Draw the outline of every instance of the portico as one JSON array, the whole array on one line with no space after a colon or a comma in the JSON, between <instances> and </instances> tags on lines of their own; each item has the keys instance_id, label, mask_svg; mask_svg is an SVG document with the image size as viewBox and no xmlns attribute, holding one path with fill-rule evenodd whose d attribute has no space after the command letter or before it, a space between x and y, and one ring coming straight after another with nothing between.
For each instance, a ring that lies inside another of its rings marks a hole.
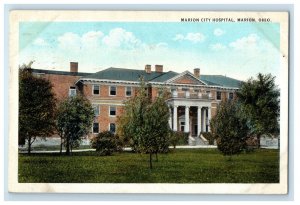
<instances>
[{"instance_id":1,"label":"portico","mask_svg":"<svg viewBox=\"0 0 300 205\"><path fill-rule=\"evenodd\" d=\"M209 132L210 130L209 122L211 118L211 101L205 101L197 99L173 99L168 102L170 113L170 117L169 122L170 128L174 131L178 131L189 132L189 135L194 137L199 136L201 132Z\"/></svg>"}]
</instances>

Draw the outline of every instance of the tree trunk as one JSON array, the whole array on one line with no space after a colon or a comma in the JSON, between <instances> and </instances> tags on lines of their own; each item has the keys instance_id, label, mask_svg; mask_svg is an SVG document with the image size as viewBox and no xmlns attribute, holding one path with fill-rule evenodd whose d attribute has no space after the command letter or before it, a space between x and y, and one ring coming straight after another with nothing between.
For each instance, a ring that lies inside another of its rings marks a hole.
<instances>
[{"instance_id":1,"label":"tree trunk","mask_svg":"<svg viewBox=\"0 0 300 205\"><path fill-rule=\"evenodd\" d=\"M70 140L68 136L66 139L66 155L70 155Z\"/></svg>"},{"instance_id":2,"label":"tree trunk","mask_svg":"<svg viewBox=\"0 0 300 205\"><path fill-rule=\"evenodd\" d=\"M28 141L28 155L31 155L31 138L29 138Z\"/></svg>"},{"instance_id":3,"label":"tree trunk","mask_svg":"<svg viewBox=\"0 0 300 205\"><path fill-rule=\"evenodd\" d=\"M261 135L257 135L257 146L259 150L261 146L260 144L260 141Z\"/></svg>"},{"instance_id":4,"label":"tree trunk","mask_svg":"<svg viewBox=\"0 0 300 205\"><path fill-rule=\"evenodd\" d=\"M60 149L60 155L62 155L62 149L63 143L62 136L60 136L61 140Z\"/></svg>"},{"instance_id":5,"label":"tree trunk","mask_svg":"<svg viewBox=\"0 0 300 205\"><path fill-rule=\"evenodd\" d=\"M150 162L149 160L150 164L150 169L152 169L152 153L150 151Z\"/></svg>"}]
</instances>

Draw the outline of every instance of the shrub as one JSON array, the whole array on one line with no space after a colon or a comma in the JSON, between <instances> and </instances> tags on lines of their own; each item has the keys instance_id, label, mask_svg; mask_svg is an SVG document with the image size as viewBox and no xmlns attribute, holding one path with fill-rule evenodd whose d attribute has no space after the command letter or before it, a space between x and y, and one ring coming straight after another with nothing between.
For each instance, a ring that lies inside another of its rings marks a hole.
<instances>
[{"instance_id":1,"label":"shrub","mask_svg":"<svg viewBox=\"0 0 300 205\"><path fill-rule=\"evenodd\" d=\"M210 145L214 145L215 138L213 134L210 132L204 132L200 133L202 134L204 138L208 140L209 144Z\"/></svg>"},{"instance_id":2,"label":"shrub","mask_svg":"<svg viewBox=\"0 0 300 205\"><path fill-rule=\"evenodd\" d=\"M188 143L188 137L189 133L187 133L179 131L171 131L169 135L169 142L174 148L175 149L177 145L187 145Z\"/></svg>"},{"instance_id":3,"label":"shrub","mask_svg":"<svg viewBox=\"0 0 300 205\"><path fill-rule=\"evenodd\" d=\"M98 154L101 155L105 156L110 155L115 151L119 151L122 146L118 136L109 131L105 131L98 134L98 135L91 140L91 146L97 150L95 151L100 153Z\"/></svg>"}]
</instances>

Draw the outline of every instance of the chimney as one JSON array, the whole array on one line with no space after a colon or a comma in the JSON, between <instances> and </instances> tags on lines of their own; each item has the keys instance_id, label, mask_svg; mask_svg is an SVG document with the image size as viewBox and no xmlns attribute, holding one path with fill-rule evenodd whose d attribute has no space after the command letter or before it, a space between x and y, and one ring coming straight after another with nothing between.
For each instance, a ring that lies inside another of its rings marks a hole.
<instances>
[{"instance_id":1,"label":"chimney","mask_svg":"<svg viewBox=\"0 0 300 205\"><path fill-rule=\"evenodd\" d=\"M78 70L78 62L70 62L70 72L76 72L77 74Z\"/></svg>"},{"instance_id":2,"label":"chimney","mask_svg":"<svg viewBox=\"0 0 300 205\"><path fill-rule=\"evenodd\" d=\"M155 65L155 71L159 73L162 73L163 71L163 65Z\"/></svg>"},{"instance_id":3,"label":"chimney","mask_svg":"<svg viewBox=\"0 0 300 205\"><path fill-rule=\"evenodd\" d=\"M145 72L147 73L151 73L151 65L147 64L146 66L145 64Z\"/></svg>"},{"instance_id":4,"label":"chimney","mask_svg":"<svg viewBox=\"0 0 300 205\"><path fill-rule=\"evenodd\" d=\"M195 67L194 72L195 77L199 78L200 76L200 68L196 68Z\"/></svg>"}]
</instances>

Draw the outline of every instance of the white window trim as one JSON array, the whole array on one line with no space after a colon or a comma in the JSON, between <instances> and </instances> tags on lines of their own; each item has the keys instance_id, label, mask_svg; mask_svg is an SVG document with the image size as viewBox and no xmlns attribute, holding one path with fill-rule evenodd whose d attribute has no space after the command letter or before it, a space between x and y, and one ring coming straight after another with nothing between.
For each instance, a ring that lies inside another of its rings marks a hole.
<instances>
[{"instance_id":1,"label":"white window trim","mask_svg":"<svg viewBox=\"0 0 300 205\"><path fill-rule=\"evenodd\" d=\"M109 86L109 96L117 96L117 86ZM111 87L115 87L116 88L116 92L115 90L116 94L115 95L111 95Z\"/></svg>"},{"instance_id":2,"label":"white window trim","mask_svg":"<svg viewBox=\"0 0 300 205\"><path fill-rule=\"evenodd\" d=\"M77 94L77 92L76 88L73 88L69 87L69 98L71 95L71 91L74 90L75 90L75 95L74 96L78 95Z\"/></svg>"},{"instance_id":3,"label":"white window trim","mask_svg":"<svg viewBox=\"0 0 300 205\"><path fill-rule=\"evenodd\" d=\"M109 117L116 117L117 115L117 106L109 106L109 113ZM115 107L115 115L111 115L110 112L111 114L111 107Z\"/></svg>"},{"instance_id":4,"label":"white window trim","mask_svg":"<svg viewBox=\"0 0 300 205\"><path fill-rule=\"evenodd\" d=\"M96 107L98 107L98 114L94 116L99 116L100 114L100 105L98 104L94 104L91 106Z\"/></svg>"},{"instance_id":5,"label":"white window trim","mask_svg":"<svg viewBox=\"0 0 300 205\"><path fill-rule=\"evenodd\" d=\"M93 85L92 88L92 95L98 96L99 95L100 95L100 85ZM94 93L94 87L97 86L99 87L99 94L95 94Z\"/></svg>"},{"instance_id":6,"label":"white window trim","mask_svg":"<svg viewBox=\"0 0 300 205\"><path fill-rule=\"evenodd\" d=\"M100 123L98 122L93 122L92 129L92 133L95 134L99 134L100 132ZM94 132L94 124L97 123L98 125L98 132Z\"/></svg>"},{"instance_id":7,"label":"white window trim","mask_svg":"<svg viewBox=\"0 0 300 205\"><path fill-rule=\"evenodd\" d=\"M130 86L126 86L125 89L125 96L127 97L131 97L132 95L132 87ZM131 94L129 95L127 95L127 88L130 88Z\"/></svg>"}]
</instances>

